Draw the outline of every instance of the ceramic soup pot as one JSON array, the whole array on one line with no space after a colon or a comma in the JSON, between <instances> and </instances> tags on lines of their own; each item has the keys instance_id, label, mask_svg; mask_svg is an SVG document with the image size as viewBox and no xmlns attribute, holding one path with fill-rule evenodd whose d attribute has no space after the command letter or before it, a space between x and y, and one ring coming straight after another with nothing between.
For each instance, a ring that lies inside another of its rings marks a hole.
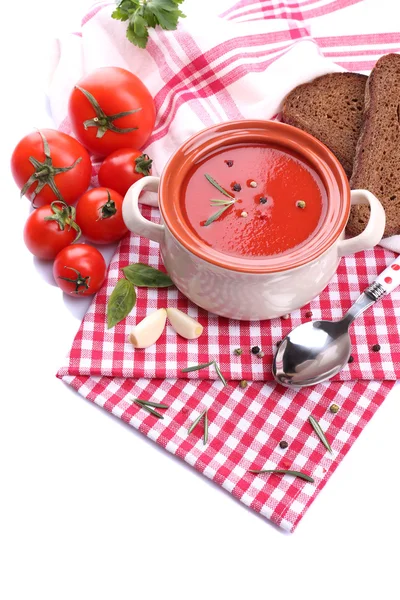
<instances>
[{"instance_id":1,"label":"ceramic soup pot","mask_svg":"<svg viewBox=\"0 0 400 600\"><path fill-rule=\"evenodd\" d=\"M258 320L279 317L305 305L322 291L335 273L341 257L371 248L381 240L385 225L385 213L377 197L365 190L350 190L347 178L339 162L327 147L305 132L286 124L259 120L243 120L215 125L192 136L171 156L160 177L148 176L133 184L126 194L123 204L123 218L128 228L133 232L160 244L161 255L167 271L179 290L193 302L208 311L233 319ZM364 231L356 237L345 239L345 228L352 204L369 204L371 217ZM139 201L159 207L161 215L160 225L143 218L138 206ZM143 190L156 193L139 198Z\"/></svg>"}]
</instances>

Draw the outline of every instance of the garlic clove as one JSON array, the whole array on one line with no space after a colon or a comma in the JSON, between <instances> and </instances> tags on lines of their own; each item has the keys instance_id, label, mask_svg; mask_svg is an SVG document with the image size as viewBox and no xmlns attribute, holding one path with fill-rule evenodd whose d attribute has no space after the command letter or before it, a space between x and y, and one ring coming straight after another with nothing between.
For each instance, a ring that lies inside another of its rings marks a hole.
<instances>
[{"instance_id":1,"label":"garlic clove","mask_svg":"<svg viewBox=\"0 0 400 600\"><path fill-rule=\"evenodd\" d=\"M150 314L134 327L129 336L130 343L136 348L147 348L156 342L163 332L165 326L167 315L167 311L163 308Z\"/></svg>"},{"instance_id":2,"label":"garlic clove","mask_svg":"<svg viewBox=\"0 0 400 600\"><path fill-rule=\"evenodd\" d=\"M190 340L192 339L196 339L202 334L203 330L203 326L193 318L179 310L175 308L167 308L167 312L168 318L172 327L175 331L177 333L183 337Z\"/></svg>"}]
</instances>

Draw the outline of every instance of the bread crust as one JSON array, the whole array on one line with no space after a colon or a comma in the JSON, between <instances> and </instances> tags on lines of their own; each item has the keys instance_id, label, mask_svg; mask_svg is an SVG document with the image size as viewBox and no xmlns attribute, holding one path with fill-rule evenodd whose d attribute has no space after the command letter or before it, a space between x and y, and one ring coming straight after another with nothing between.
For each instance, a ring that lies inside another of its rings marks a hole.
<instances>
[{"instance_id":1,"label":"bread crust","mask_svg":"<svg viewBox=\"0 0 400 600\"><path fill-rule=\"evenodd\" d=\"M380 58L371 72L366 85L363 121L356 149L353 171L350 181L351 189L367 189L371 192L381 201L386 213L386 224L384 237L400 233L400 54L387 54ZM370 210L368 206L362 205L352 207L347 227L348 234L358 235L365 227L369 219Z\"/></svg>"},{"instance_id":2,"label":"bread crust","mask_svg":"<svg viewBox=\"0 0 400 600\"><path fill-rule=\"evenodd\" d=\"M341 163L348 177L351 177L356 146L362 122L365 86L367 78L364 74L345 72L343 73L331 73L320 76L309 82L296 87L284 99L282 111L282 120L286 123L297 127L311 134L327 146L335 155Z\"/></svg>"}]
</instances>

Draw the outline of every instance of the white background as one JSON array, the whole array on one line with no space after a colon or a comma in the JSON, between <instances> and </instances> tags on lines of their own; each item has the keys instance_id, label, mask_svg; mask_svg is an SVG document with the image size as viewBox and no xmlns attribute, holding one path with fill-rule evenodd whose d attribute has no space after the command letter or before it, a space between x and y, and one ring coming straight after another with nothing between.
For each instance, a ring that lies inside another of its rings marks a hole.
<instances>
[{"instance_id":1,"label":"white background","mask_svg":"<svg viewBox=\"0 0 400 600\"><path fill-rule=\"evenodd\" d=\"M76 28L91 0L4 0L1 10L1 223L1 371L2 377L0 427L0 599L5 600L89 600L233 598L330 599L399 598L398 570L400 525L399 508L399 464L400 394L399 387L389 396L293 534L285 534L125 424L81 398L54 376L69 348L90 300L65 298L52 281L51 266L35 261L22 244L22 229L29 212L29 201L20 198L9 172L9 157L16 142L34 127L52 126L45 100L47 61L52 37Z\"/></svg>"}]
</instances>

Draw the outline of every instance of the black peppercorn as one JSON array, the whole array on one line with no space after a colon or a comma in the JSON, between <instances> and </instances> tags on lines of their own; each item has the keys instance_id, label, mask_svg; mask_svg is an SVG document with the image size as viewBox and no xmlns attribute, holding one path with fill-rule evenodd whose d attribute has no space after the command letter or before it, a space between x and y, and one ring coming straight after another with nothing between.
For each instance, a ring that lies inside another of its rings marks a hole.
<instances>
[{"instance_id":1,"label":"black peppercorn","mask_svg":"<svg viewBox=\"0 0 400 600\"><path fill-rule=\"evenodd\" d=\"M240 184L236 183L235 182L232 186L232 190L236 192L242 191L240 190L242 189Z\"/></svg>"},{"instance_id":2,"label":"black peppercorn","mask_svg":"<svg viewBox=\"0 0 400 600\"><path fill-rule=\"evenodd\" d=\"M224 161L228 167L232 167L234 163L233 160L226 160Z\"/></svg>"},{"instance_id":3,"label":"black peppercorn","mask_svg":"<svg viewBox=\"0 0 400 600\"><path fill-rule=\"evenodd\" d=\"M354 358L351 354L348 360L348 363L352 363L354 360Z\"/></svg>"},{"instance_id":4,"label":"black peppercorn","mask_svg":"<svg viewBox=\"0 0 400 600\"><path fill-rule=\"evenodd\" d=\"M285 449L288 447L288 442L284 440L282 440L279 444L280 448Z\"/></svg>"},{"instance_id":5,"label":"black peppercorn","mask_svg":"<svg viewBox=\"0 0 400 600\"><path fill-rule=\"evenodd\" d=\"M372 347L372 351L377 352L379 352L381 348L382 347L378 344L374 344Z\"/></svg>"},{"instance_id":6,"label":"black peppercorn","mask_svg":"<svg viewBox=\"0 0 400 600\"><path fill-rule=\"evenodd\" d=\"M257 346L255 346L251 348L251 352L256 355L262 350Z\"/></svg>"},{"instance_id":7,"label":"black peppercorn","mask_svg":"<svg viewBox=\"0 0 400 600\"><path fill-rule=\"evenodd\" d=\"M262 204L266 204L267 202L267 198L265 197L260 197L259 202Z\"/></svg>"}]
</instances>

